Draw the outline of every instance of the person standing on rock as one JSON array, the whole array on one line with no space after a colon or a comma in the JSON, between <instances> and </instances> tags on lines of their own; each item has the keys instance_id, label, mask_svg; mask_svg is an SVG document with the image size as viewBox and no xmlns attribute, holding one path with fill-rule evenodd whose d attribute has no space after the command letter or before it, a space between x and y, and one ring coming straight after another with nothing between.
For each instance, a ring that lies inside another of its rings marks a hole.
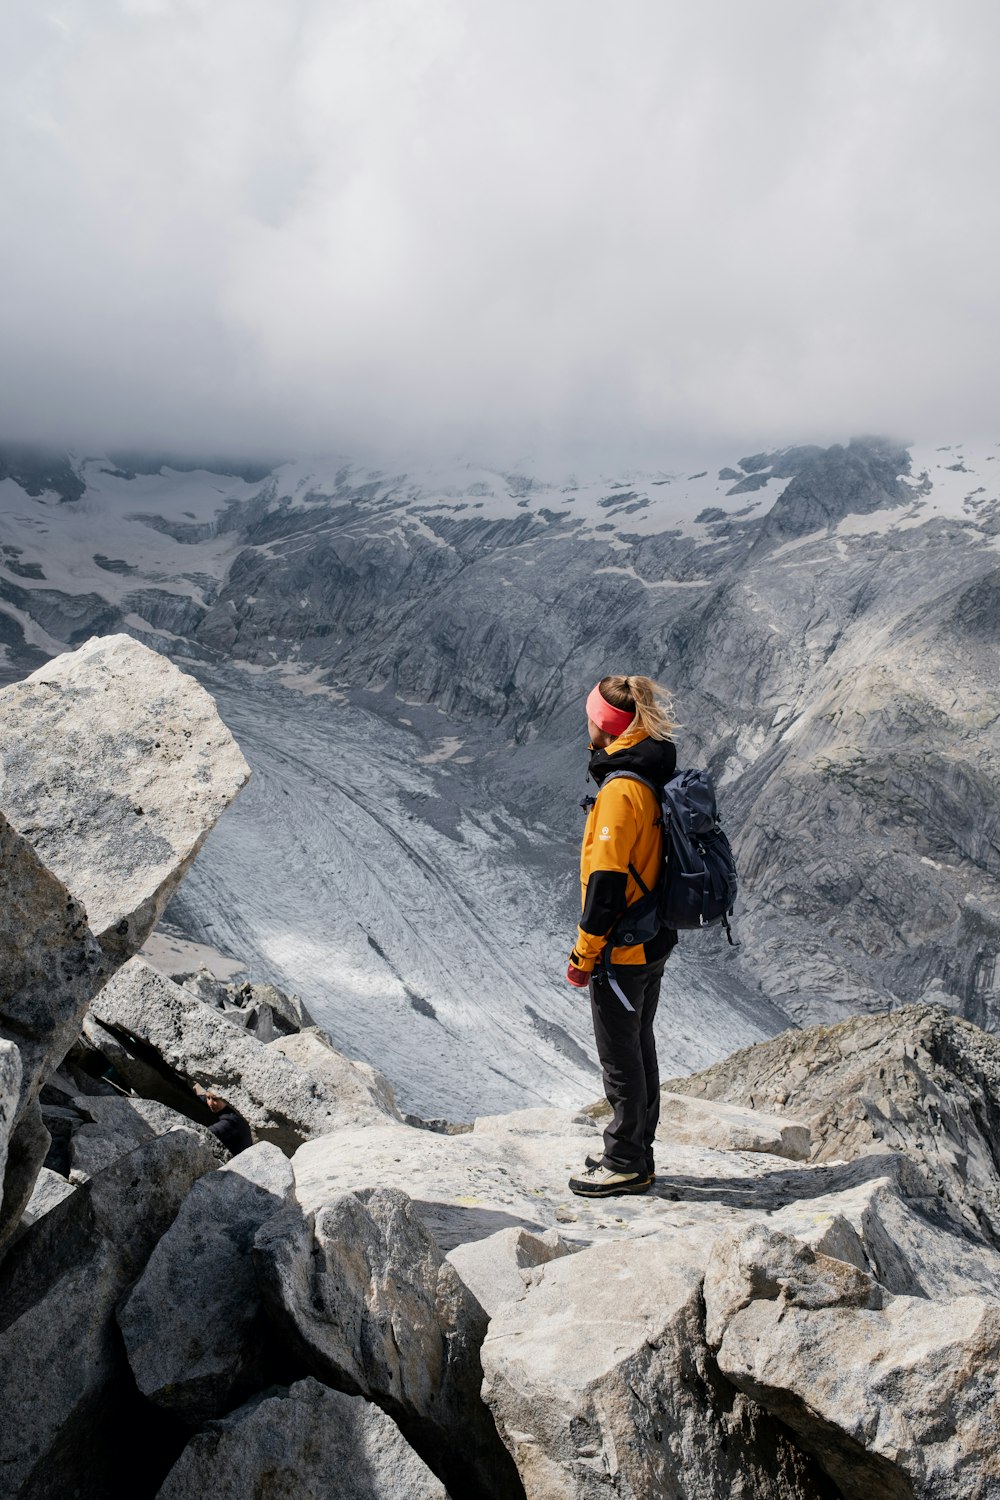
<instances>
[{"instance_id":1,"label":"person standing on rock","mask_svg":"<svg viewBox=\"0 0 1000 1500\"><path fill-rule=\"evenodd\" d=\"M612 1118L605 1131L603 1154L586 1158L585 1171L569 1180L570 1191L587 1198L648 1191L654 1176L653 1144L659 1116L659 1076L653 1027L665 962L677 940L676 932L662 927L647 943L617 943L622 916L658 884L662 867L662 836L659 791L677 770L671 703L666 691L646 676L607 676L591 691L586 704L591 753L588 772L599 788L589 808L581 852L582 914L566 977L572 986L589 989L596 1043Z\"/></svg>"}]
</instances>

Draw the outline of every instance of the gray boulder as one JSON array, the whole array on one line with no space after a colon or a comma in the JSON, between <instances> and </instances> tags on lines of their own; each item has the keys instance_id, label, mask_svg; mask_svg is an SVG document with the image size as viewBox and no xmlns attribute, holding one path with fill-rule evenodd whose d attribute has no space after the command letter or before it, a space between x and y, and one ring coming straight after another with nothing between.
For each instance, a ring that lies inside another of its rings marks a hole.
<instances>
[{"instance_id":1,"label":"gray boulder","mask_svg":"<svg viewBox=\"0 0 1000 1500\"><path fill-rule=\"evenodd\" d=\"M43 1166L38 1175L30 1198L18 1226L18 1234L24 1233L39 1219L67 1197L74 1191L74 1185L58 1173Z\"/></svg>"},{"instance_id":2,"label":"gray boulder","mask_svg":"<svg viewBox=\"0 0 1000 1500\"><path fill-rule=\"evenodd\" d=\"M312 1028L296 1034L276 1037L270 1044L274 1051L278 1052L321 1086L325 1094L336 1099L345 1125L353 1124L370 1116L373 1103L382 1118L401 1119L391 1085L381 1072L368 1064L350 1060L333 1048L318 1029Z\"/></svg>"},{"instance_id":3,"label":"gray boulder","mask_svg":"<svg viewBox=\"0 0 1000 1500\"><path fill-rule=\"evenodd\" d=\"M43 1119L37 1099L32 1099L26 1107L9 1139L3 1186L3 1201L0 1207L0 1246L4 1245L15 1231L33 1192L34 1185L50 1149L51 1137Z\"/></svg>"},{"instance_id":4,"label":"gray boulder","mask_svg":"<svg viewBox=\"0 0 1000 1500\"><path fill-rule=\"evenodd\" d=\"M248 766L205 689L162 656L124 635L92 638L76 651L59 656L0 693L0 809L87 911L92 930L114 963L122 963L143 944L217 818L250 778Z\"/></svg>"},{"instance_id":5,"label":"gray boulder","mask_svg":"<svg viewBox=\"0 0 1000 1500\"><path fill-rule=\"evenodd\" d=\"M262 1142L245 1151L220 1170L197 1181L170 1228L156 1246L143 1273L119 1309L118 1320L130 1365L142 1395L194 1425L227 1411L266 1381L261 1308L250 1255L257 1230L291 1201L293 1181L291 1165L276 1146Z\"/></svg>"},{"instance_id":6,"label":"gray boulder","mask_svg":"<svg viewBox=\"0 0 1000 1500\"><path fill-rule=\"evenodd\" d=\"M56 1066L79 1033L88 1002L109 971L109 963L88 926L85 908L39 857L31 841L17 833L0 810L0 1037L17 1044L21 1057L20 1086L12 1121L15 1125L36 1095L43 1079ZM0 758L0 807L5 803L3 762Z\"/></svg>"},{"instance_id":7,"label":"gray boulder","mask_svg":"<svg viewBox=\"0 0 1000 1500\"><path fill-rule=\"evenodd\" d=\"M829 1492L818 1466L798 1450L778 1422L720 1380L704 1338L701 1290L704 1261L711 1238L700 1228L676 1231L664 1240L602 1243L542 1267L523 1297L501 1307L492 1319L483 1348L484 1397L517 1464L529 1500L594 1500L598 1497L683 1496L687 1500L717 1500L723 1496L753 1496L755 1500L816 1500Z\"/></svg>"},{"instance_id":8,"label":"gray boulder","mask_svg":"<svg viewBox=\"0 0 1000 1500\"><path fill-rule=\"evenodd\" d=\"M1000 1452L996 1439L1000 1394L997 1371L1000 1348L1000 1301L969 1297L946 1302L890 1295L862 1272L813 1251L785 1235L758 1228L742 1238L722 1239L715 1249L706 1273L704 1291L708 1334L724 1377L793 1430L803 1449L815 1455L846 1500L943 1500L947 1497L986 1497L1000 1492Z\"/></svg>"},{"instance_id":9,"label":"gray boulder","mask_svg":"<svg viewBox=\"0 0 1000 1500\"><path fill-rule=\"evenodd\" d=\"M1000 1245L1000 1160L996 1148L1000 1112L1000 1040L938 1006L907 1006L887 1015L857 1016L834 1026L788 1032L744 1050L688 1079L672 1080L663 1087L704 1100L726 1101L788 1116L809 1126L815 1142L814 1161L845 1159L888 1148L908 1155L931 1181L933 1190L970 1225Z\"/></svg>"},{"instance_id":10,"label":"gray boulder","mask_svg":"<svg viewBox=\"0 0 1000 1500\"><path fill-rule=\"evenodd\" d=\"M194 973L166 971L169 977L202 1000L227 1014L262 1042L271 1042L277 1037L299 1032L316 1024L298 995L289 994L268 983L230 983L220 979L204 967Z\"/></svg>"},{"instance_id":11,"label":"gray boulder","mask_svg":"<svg viewBox=\"0 0 1000 1500\"><path fill-rule=\"evenodd\" d=\"M185 1129L200 1134L222 1163L225 1151L207 1129L158 1101L117 1095L107 1096L76 1096L72 1102L80 1122L72 1125L69 1134L69 1181L75 1185L95 1176L143 1143L170 1130Z\"/></svg>"},{"instance_id":12,"label":"gray boulder","mask_svg":"<svg viewBox=\"0 0 1000 1500\"><path fill-rule=\"evenodd\" d=\"M884 1153L831 1172L833 1191L802 1197L767 1216L768 1225L791 1235L821 1253L852 1264L874 1277L888 1292L946 1300L969 1294L1000 1297L1000 1252L956 1217L941 1200L930 1183L902 1154Z\"/></svg>"},{"instance_id":13,"label":"gray boulder","mask_svg":"<svg viewBox=\"0 0 1000 1500\"><path fill-rule=\"evenodd\" d=\"M126 1048L134 1037L182 1078L218 1089L249 1122L256 1136L291 1151L304 1140L347 1126L384 1122L386 1115L383 1099L357 1068L330 1048L329 1072L322 1077L314 1070L306 1072L279 1051L279 1044L265 1045L137 957L124 966L94 999L93 1014L103 1028L113 1033ZM149 1062L140 1058L147 1083ZM127 1069L128 1062L118 1057L116 1066Z\"/></svg>"},{"instance_id":14,"label":"gray boulder","mask_svg":"<svg viewBox=\"0 0 1000 1500\"><path fill-rule=\"evenodd\" d=\"M395 1419L406 1438L452 1493L473 1500L513 1500L522 1493L515 1470L480 1396L482 1373L479 1352L488 1317L418 1219L406 1195L386 1188L335 1196L308 1219L296 1208L270 1221L258 1234L254 1254L265 1303L293 1352L328 1383L375 1401Z\"/></svg>"},{"instance_id":15,"label":"gray boulder","mask_svg":"<svg viewBox=\"0 0 1000 1500\"><path fill-rule=\"evenodd\" d=\"M74 1495L91 1500L122 1492L126 1454L142 1443L142 1418L129 1405L130 1377L113 1317L115 1305L138 1275L196 1180L217 1165L214 1153L194 1131L175 1130L151 1140L81 1186L37 1221L8 1251L0 1270L0 1458L5 1493L27 1497Z\"/></svg>"},{"instance_id":16,"label":"gray boulder","mask_svg":"<svg viewBox=\"0 0 1000 1500\"><path fill-rule=\"evenodd\" d=\"M21 1075L21 1063L19 1049L10 1042L0 1040L0 1184L6 1165L9 1139L13 1129L20 1095Z\"/></svg>"},{"instance_id":17,"label":"gray boulder","mask_svg":"<svg viewBox=\"0 0 1000 1500\"><path fill-rule=\"evenodd\" d=\"M796 1160L809 1160L811 1145L809 1127L788 1118L715 1100L705 1100L663 1090L657 1139L681 1145L701 1146L722 1150L761 1152Z\"/></svg>"},{"instance_id":18,"label":"gray boulder","mask_svg":"<svg viewBox=\"0 0 1000 1500\"><path fill-rule=\"evenodd\" d=\"M536 1268L570 1252L570 1247L554 1229L539 1237L519 1226L502 1230L483 1239L462 1244L449 1251L446 1258L456 1271L491 1319L503 1303L523 1296Z\"/></svg>"},{"instance_id":19,"label":"gray boulder","mask_svg":"<svg viewBox=\"0 0 1000 1500\"><path fill-rule=\"evenodd\" d=\"M444 1488L407 1443L391 1419L370 1402L329 1389L310 1377L285 1388L273 1387L192 1438L159 1491L157 1500L240 1500L266 1496L268 1500L448 1500Z\"/></svg>"}]
</instances>

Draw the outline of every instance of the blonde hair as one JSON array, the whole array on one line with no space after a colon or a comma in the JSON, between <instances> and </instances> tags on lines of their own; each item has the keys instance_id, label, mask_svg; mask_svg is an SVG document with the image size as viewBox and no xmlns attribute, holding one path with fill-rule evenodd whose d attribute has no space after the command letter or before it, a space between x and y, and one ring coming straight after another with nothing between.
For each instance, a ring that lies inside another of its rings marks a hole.
<instances>
[{"instance_id":1,"label":"blonde hair","mask_svg":"<svg viewBox=\"0 0 1000 1500\"><path fill-rule=\"evenodd\" d=\"M669 691L648 677L612 675L602 679L599 684L600 694L613 706L636 714L642 727L650 738L663 741L670 740L677 725L672 699Z\"/></svg>"}]
</instances>

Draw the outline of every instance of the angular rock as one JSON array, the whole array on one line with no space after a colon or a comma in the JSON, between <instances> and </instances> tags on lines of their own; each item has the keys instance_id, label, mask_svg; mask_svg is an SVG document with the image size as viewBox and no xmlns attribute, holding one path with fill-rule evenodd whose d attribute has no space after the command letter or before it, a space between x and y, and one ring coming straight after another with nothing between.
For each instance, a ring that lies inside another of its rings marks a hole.
<instances>
[{"instance_id":1,"label":"angular rock","mask_svg":"<svg viewBox=\"0 0 1000 1500\"><path fill-rule=\"evenodd\" d=\"M725 1377L794 1431L804 1449L814 1454L847 1500L940 1500L952 1496L985 1496L1000 1492L1000 1451L995 1440L1000 1409L1000 1303L970 1296L942 1303L884 1293L872 1279L781 1234L759 1229L742 1239L723 1239L716 1247L706 1273L704 1290L708 1334Z\"/></svg>"},{"instance_id":2,"label":"angular rock","mask_svg":"<svg viewBox=\"0 0 1000 1500\"><path fill-rule=\"evenodd\" d=\"M542 1134L568 1136L595 1137L597 1127L592 1118L583 1112L573 1112L550 1107L533 1107L502 1114L478 1117L473 1124L473 1131L481 1135L525 1135Z\"/></svg>"},{"instance_id":3,"label":"angular rock","mask_svg":"<svg viewBox=\"0 0 1000 1500\"><path fill-rule=\"evenodd\" d=\"M1000 1244L1000 1040L939 1006L917 1005L888 1014L857 1016L834 1026L787 1032L743 1051L687 1079L672 1080L664 1087L702 1099L727 1101L793 1117L810 1127L815 1141L814 1161L830 1161L888 1148L905 1153L920 1166L944 1201L952 1204L964 1219Z\"/></svg>"},{"instance_id":4,"label":"angular rock","mask_svg":"<svg viewBox=\"0 0 1000 1500\"><path fill-rule=\"evenodd\" d=\"M837 1191L795 1201L768 1216L767 1224L802 1241L816 1251L850 1263L873 1276L889 1292L945 1300L971 1294L1000 1298L1000 1254L989 1241L975 1235L947 1207L904 1155L890 1154L869 1160L881 1163L884 1174L867 1177Z\"/></svg>"},{"instance_id":5,"label":"angular rock","mask_svg":"<svg viewBox=\"0 0 1000 1500\"><path fill-rule=\"evenodd\" d=\"M43 1119L37 1099L32 1099L22 1114L9 1140L3 1187L3 1201L0 1207L0 1247L4 1244L15 1231L32 1194L35 1182L49 1152L51 1138Z\"/></svg>"},{"instance_id":6,"label":"angular rock","mask_svg":"<svg viewBox=\"0 0 1000 1500\"><path fill-rule=\"evenodd\" d=\"M724 1236L713 1245L705 1276L706 1338L710 1346L717 1348L732 1317L744 1307L761 1297L812 1308L832 1306L882 1309L887 1295L874 1279L854 1265L816 1251L790 1235L763 1225L752 1225L739 1235Z\"/></svg>"},{"instance_id":7,"label":"angular rock","mask_svg":"<svg viewBox=\"0 0 1000 1500\"><path fill-rule=\"evenodd\" d=\"M824 1250L868 1269L892 1291L937 1296L986 1293L1000 1274L1000 1252L949 1209L917 1167L899 1152L885 1151L849 1163L797 1164L762 1153L735 1153L661 1143L654 1189L646 1195L591 1201L573 1197L567 1190L567 1177L581 1167L587 1139L579 1136L477 1132L445 1136L406 1126L389 1124L345 1131L305 1143L293 1156L297 1199L308 1213L338 1193L385 1185L407 1192L421 1221L446 1253L518 1226L536 1237L554 1229L574 1246L622 1236L657 1238L699 1224L708 1232L760 1220L772 1220Z\"/></svg>"},{"instance_id":8,"label":"angular rock","mask_svg":"<svg viewBox=\"0 0 1000 1500\"><path fill-rule=\"evenodd\" d=\"M478 1351L487 1327L487 1315L421 1224L405 1194L387 1188L334 1197L306 1220L297 1208L273 1219L258 1234L254 1256L266 1305L294 1351L326 1382L379 1403L396 1421L405 1437L453 1494L476 1500L503 1500L521 1495L516 1473L479 1394L483 1374Z\"/></svg>"},{"instance_id":9,"label":"angular rock","mask_svg":"<svg viewBox=\"0 0 1000 1500\"><path fill-rule=\"evenodd\" d=\"M297 1033L315 1025L306 1007L297 995L290 995L268 983L229 983L218 978L207 969L203 968L194 973L165 971L169 977L202 1000L229 1015L262 1042L271 1042L276 1037Z\"/></svg>"},{"instance_id":10,"label":"angular rock","mask_svg":"<svg viewBox=\"0 0 1000 1500\"><path fill-rule=\"evenodd\" d=\"M382 1074L368 1065L349 1060L330 1045L317 1030L307 1030L296 1034L278 1037L270 1043L271 1048L285 1057L304 1073L321 1085L324 1094L336 1099L345 1124L353 1124L371 1116L373 1102L381 1116L399 1120L400 1116L391 1086Z\"/></svg>"},{"instance_id":11,"label":"angular rock","mask_svg":"<svg viewBox=\"0 0 1000 1500\"><path fill-rule=\"evenodd\" d=\"M453 1265L464 1283L491 1318L502 1304L524 1295L534 1269L570 1252L570 1248L555 1230L549 1230L542 1236L533 1235L521 1226L500 1231L483 1239L459 1245L447 1253L446 1259Z\"/></svg>"},{"instance_id":12,"label":"angular rock","mask_svg":"<svg viewBox=\"0 0 1000 1500\"><path fill-rule=\"evenodd\" d=\"M17 1044L21 1057L20 1089L14 1116L15 1124L35 1096L44 1078L57 1064L78 1035L87 1006L111 967L89 928L84 907L41 860L29 840L19 835L0 811L0 1036ZM5 803L3 762L0 758L0 807ZM0 744L6 729L0 726Z\"/></svg>"},{"instance_id":13,"label":"angular rock","mask_svg":"<svg viewBox=\"0 0 1000 1500\"><path fill-rule=\"evenodd\" d=\"M217 818L248 780L249 768L206 691L162 656L124 635L92 639L0 692L0 808L87 912L92 930L115 964L124 961L143 944Z\"/></svg>"},{"instance_id":14,"label":"angular rock","mask_svg":"<svg viewBox=\"0 0 1000 1500\"><path fill-rule=\"evenodd\" d=\"M660 1120L657 1132L657 1140L721 1150L761 1152L801 1161L809 1160L811 1145L811 1135L808 1127L787 1118L718 1101L695 1098L663 1090L661 1094Z\"/></svg>"},{"instance_id":15,"label":"angular rock","mask_svg":"<svg viewBox=\"0 0 1000 1500\"><path fill-rule=\"evenodd\" d=\"M158 1492L157 1500L245 1500L254 1495L299 1500L449 1500L442 1485L409 1446L390 1417L362 1398L345 1395L308 1377L287 1388L271 1388L192 1438Z\"/></svg>"},{"instance_id":16,"label":"angular rock","mask_svg":"<svg viewBox=\"0 0 1000 1500\"><path fill-rule=\"evenodd\" d=\"M121 1492L125 1447L142 1436L129 1428L127 1393L131 1383L113 1316L116 1303L138 1274L196 1180L217 1165L215 1155L196 1133L177 1129L146 1143L82 1186L38 1220L8 1251L0 1270L0 1456L5 1493L36 1497L60 1495L103 1496Z\"/></svg>"},{"instance_id":17,"label":"angular rock","mask_svg":"<svg viewBox=\"0 0 1000 1500\"><path fill-rule=\"evenodd\" d=\"M170 1228L156 1246L143 1273L117 1313L126 1351L139 1390L151 1401L174 1412L193 1425L220 1415L260 1386L266 1380L263 1323L251 1255L255 1235L262 1225L285 1207L292 1197L293 1178L289 1160L271 1143L260 1143L240 1154L220 1170L202 1177L193 1187Z\"/></svg>"},{"instance_id":18,"label":"angular rock","mask_svg":"<svg viewBox=\"0 0 1000 1500\"><path fill-rule=\"evenodd\" d=\"M190 1085L175 1073L149 1049L136 1050L133 1038L131 1048L117 1035L100 1024L91 1011L85 1018L80 1038L70 1055L74 1060L93 1066L95 1056L99 1061L102 1071L108 1066L115 1068L115 1073L136 1095L165 1104L180 1113L201 1117L201 1102Z\"/></svg>"},{"instance_id":19,"label":"angular rock","mask_svg":"<svg viewBox=\"0 0 1000 1500\"><path fill-rule=\"evenodd\" d=\"M44 1167L39 1172L30 1198L18 1226L18 1233L24 1233L39 1219L67 1197L74 1191L74 1185L61 1175Z\"/></svg>"},{"instance_id":20,"label":"angular rock","mask_svg":"<svg viewBox=\"0 0 1000 1500\"><path fill-rule=\"evenodd\" d=\"M687 1500L717 1500L723 1496L753 1496L755 1500L819 1500L830 1493L816 1464L797 1450L776 1421L720 1380L704 1341L700 1288L707 1245L704 1233L687 1231L660 1242L606 1242L544 1266L522 1299L504 1304L493 1318L483 1348L484 1396L516 1461L529 1500L591 1500L598 1496L683 1496Z\"/></svg>"},{"instance_id":21,"label":"angular rock","mask_svg":"<svg viewBox=\"0 0 1000 1500\"><path fill-rule=\"evenodd\" d=\"M207 1129L160 1102L115 1094L109 1097L77 1096L72 1101L82 1121L71 1128L69 1136L69 1179L74 1185L96 1175L143 1143L170 1130L187 1129L201 1135L210 1149L217 1153L219 1165L225 1156L217 1140Z\"/></svg>"},{"instance_id":22,"label":"angular rock","mask_svg":"<svg viewBox=\"0 0 1000 1500\"><path fill-rule=\"evenodd\" d=\"M264 1045L137 957L124 966L94 999L93 1016L131 1051L134 1039L141 1043L143 1066L150 1050L160 1062L185 1079L218 1089L248 1121L258 1139L270 1140L289 1152L304 1140L330 1132L342 1126L383 1122L387 1116L379 1095L347 1060L332 1052L329 1074L324 1077L304 1071L279 1051L279 1044ZM119 1058L116 1065L124 1069L129 1065Z\"/></svg>"},{"instance_id":23,"label":"angular rock","mask_svg":"<svg viewBox=\"0 0 1000 1500\"><path fill-rule=\"evenodd\" d=\"M2 1183L7 1157L9 1139L14 1127L21 1083L21 1063L19 1050L15 1045L7 1041L0 1040L0 1183Z\"/></svg>"}]
</instances>

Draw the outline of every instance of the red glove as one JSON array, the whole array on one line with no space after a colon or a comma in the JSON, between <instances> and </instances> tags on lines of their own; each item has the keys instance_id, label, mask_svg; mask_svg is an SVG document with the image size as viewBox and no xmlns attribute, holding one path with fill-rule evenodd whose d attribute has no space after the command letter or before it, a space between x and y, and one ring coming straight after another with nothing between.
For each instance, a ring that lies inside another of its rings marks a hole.
<instances>
[{"instance_id":1,"label":"red glove","mask_svg":"<svg viewBox=\"0 0 1000 1500\"><path fill-rule=\"evenodd\" d=\"M579 988L586 988L589 984L591 976L589 972L579 968L570 962L567 971L566 978L570 985Z\"/></svg>"}]
</instances>

